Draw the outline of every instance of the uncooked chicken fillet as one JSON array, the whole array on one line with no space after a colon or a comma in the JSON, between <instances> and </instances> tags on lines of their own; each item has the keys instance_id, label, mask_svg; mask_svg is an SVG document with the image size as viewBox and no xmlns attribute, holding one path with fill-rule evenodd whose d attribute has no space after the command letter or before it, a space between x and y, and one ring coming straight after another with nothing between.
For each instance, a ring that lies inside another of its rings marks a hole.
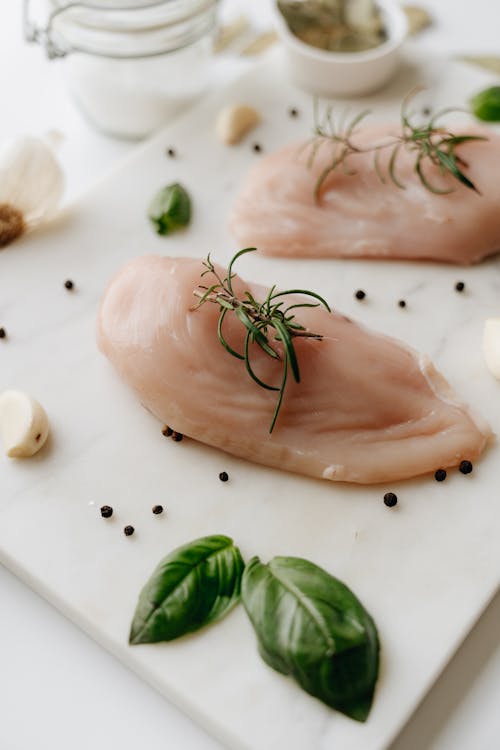
<instances>
[{"instance_id":1,"label":"uncooked chicken fillet","mask_svg":"<svg viewBox=\"0 0 500 750\"><path fill-rule=\"evenodd\" d=\"M276 256L321 258L330 257L429 260L463 265L475 263L500 250L500 136L488 131L468 129L469 134L488 135L488 141L466 143L457 147L456 153L468 166L462 166L464 173L476 186L480 194L459 183L450 175L442 175L434 165L424 168L428 181L440 189L454 189L449 195L434 194L424 187L415 171L415 155L400 149L394 173L405 189L396 186L388 177L389 151L380 151L380 170L385 179L382 183L375 169L373 153L353 154L347 163L350 175L340 166L322 183L317 203L314 194L318 177L331 161L334 147L331 142L323 141L310 167L308 161L311 151L307 144L292 145L261 159L246 177L230 216L230 229L241 246L255 245L263 253ZM391 127L376 126L360 128L353 139L357 146L390 141Z\"/></svg>"},{"instance_id":2,"label":"uncooked chicken fillet","mask_svg":"<svg viewBox=\"0 0 500 750\"><path fill-rule=\"evenodd\" d=\"M478 458L491 434L487 426L471 415L429 361L398 341L369 331L340 315L320 308L300 309L299 323L324 337L321 341L303 338L294 340L302 378L298 384L289 376L283 402L273 433L269 431L277 394L259 386L247 375L244 363L227 353L217 339L218 305L208 302L193 312L194 292L203 269L200 259L144 256L130 262L111 282L101 303L98 324L98 344L124 381L135 391L140 402L160 420L187 436L253 462L318 478L359 483L377 483L411 477ZM253 369L265 382L280 384L282 364L266 355L256 344L252 356ZM244 328L232 312L224 320L225 337L234 349L243 351ZM248 290L262 300L266 290L235 277L232 285L237 296Z\"/></svg>"}]
</instances>

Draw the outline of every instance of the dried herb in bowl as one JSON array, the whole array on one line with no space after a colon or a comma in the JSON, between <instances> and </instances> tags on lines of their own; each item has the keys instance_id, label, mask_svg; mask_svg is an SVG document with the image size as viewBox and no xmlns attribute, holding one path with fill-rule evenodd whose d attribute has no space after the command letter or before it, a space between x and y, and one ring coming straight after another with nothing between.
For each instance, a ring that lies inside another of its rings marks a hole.
<instances>
[{"instance_id":1,"label":"dried herb in bowl","mask_svg":"<svg viewBox=\"0 0 500 750\"><path fill-rule=\"evenodd\" d=\"M319 49L334 52L360 52L375 48L387 40L387 35L379 8L373 0L278 0L278 8L292 33L303 42Z\"/></svg>"}]
</instances>

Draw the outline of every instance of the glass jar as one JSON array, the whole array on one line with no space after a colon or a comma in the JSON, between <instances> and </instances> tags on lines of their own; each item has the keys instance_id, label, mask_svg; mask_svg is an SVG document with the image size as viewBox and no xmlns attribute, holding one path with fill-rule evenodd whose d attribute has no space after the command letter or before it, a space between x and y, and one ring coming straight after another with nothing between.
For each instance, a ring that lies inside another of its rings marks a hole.
<instances>
[{"instance_id":1,"label":"glass jar","mask_svg":"<svg viewBox=\"0 0 500 750\"><path fill-rule=\"evenodd\" d=\"M68 2L64 0L41 0L36 9L45 13L46 22L40 26L33 17L33 0L24 0L26 39L42 44L49 58L67 58L68 84L74 98L85 116L99 129L115 136L135 139L142 138L157 130L201 95L208 85L213 36L216 23L217 0L91 0L79 2Z\"/></svg>"}]
</instances>

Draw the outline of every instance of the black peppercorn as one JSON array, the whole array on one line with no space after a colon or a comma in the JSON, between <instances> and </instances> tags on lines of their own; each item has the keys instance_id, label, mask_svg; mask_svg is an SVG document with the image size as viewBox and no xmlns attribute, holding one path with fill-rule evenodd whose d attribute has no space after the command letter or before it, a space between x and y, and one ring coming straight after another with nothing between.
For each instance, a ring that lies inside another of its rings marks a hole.
<instances>
[{"instance_id":1,"label":"black peppercorn","mask_svg":"<svg viewBox=\"0 0 500 750\"><path fill-rule=\"evenodd\" d=\"M259 153L262 151L262 148L260 144L258 143L254 143L252 148L254 152Z\"/></svg>"},{"instance_id":2,"label":"black peppercorn","mask_svg":"<svg viewBox=\"0 0 500 750\"><path fill-rule=\"evenodd\" d=\"M459 466L459 471L463 474L468 474L472 472L473 470L473 464L468 460L462 460Z\"/></svg>"},{"instance_id":3,"label":"black peppercorn","mask_svg":"<svg viewBox=\"0 0 500 750\"><path fill-rule=\"evenodd\" d=\"M461 281L460 281L455 284L455 290L458 292L463 292L465 289L465 283Z\"/></svg>"},{"instance_id":4,"label":"black peppercorn","mask_svg":"<svg viewBox=\"0 0 500 750\"><path fill-rule=\"evenodd\" d=\"M173 434L173 430L167 425L165 425L162 429L162 434L166 437L171 437Z\"/></svg>"},{"instance_id":5,"label":"black peppercorn","mask_svg":"<svg viewBox=\"0 0 500 750\"><path fill-rule=\"evenodd\" d=\"M71 280L69 279L64 282L64 287L68 290L72 290L74 287L74 282Z\"/></svg>"},{"instance_id":6,"label":"black peppercorn","mask_svg":"<svg viewBox=\"0 0 500 750\"><path fill-rule=\"evenodd\" d=\"M152 513L156 515L158 515L162 513L163 511L163 506L161 505L154 505L152 509Z\"/></svg>"},{"instance_id":7,"label":"black peppercorn","mask_svg":"<svg viewBox=\"0 0 500 750\"><path fill-rule=\"evenodd\" d=\"M113 509L110 505L105 505L100 508L101 517L106 518L110 518L113 514Z\"/></svg>"},{"instance_id":8,"label":"black peppercorn","mask_svg":"<svg viewBox=\"0 0 500 750\"><path fill-rule=\"evenodd\" d=\"M362 290L357 290L354 295L357 300L362 300L366 297L366 293Z\"/></svg>"},{"instance_id":9,"label":"black peppercorn","mask_svg":"<svg viewBox=\"0 0 500 750\"><path fill-rule=\"evenodd\" d=\"M175 150L171 147L167 149L167 155L171 158L175 158L176 154Z\"/></svg>"},{"instance_id":10,"label":"black peppercorn","mask_svg":"<svg viewBox=\"0 0 500 750\"><path fill-rule=\"evenodd\" d=\"M225 482L227 482L229 478L228 473L224 471L220 473L219 472L219 477L220 481Z\"/></svg>"},{"instance_id":11,"label":"black peppercorn","mask_svg":"<svg viewBox=\"0 0 500 750\"><path fill-rule=\"evenodd\" d=\"M425 117L429 117L431 114L432 110L428 107L424 107L422 110L422 115Z\"/></svg>"},{"instance_id":12,"label":"black peppercorn","mask_svg":"<svg viewBox=\"0 0 500 750\"><path fill-rule=\"evenodd\" d=\"M405 308L406 306L406 301L403 299L402 299L398 301L398 306L401 308Z\"/></svg>"},{"instance_id":13,"label":"black peppercorn","mask_svg":"<svg viewBox=\"0 0 500 750\"><path fill-rule=\"evenodd\" d=\"M0 339L2 339L6 338L7 334L5 328L1 327L0 328Z\"/></svg>"},{"instance_id":14,"label":"black peppercorn","mask_svg":"<svg viewBox=\"0 0 500 750\"><path fill-rule=\"evenodd\" d=\"M177 442L178 442L182 441L183 437L183 434L178 432L176 432L174 431L172 435L172 439Z\"/></svg>"},{"instance_id":15,"label":"black peppercorn","mask_svg":"<svg viewBox=\"0 0 500 750\"><path fill-rule=\"evenodd\" d=\"M447 476L447 474L446 470L442 469L438 469L435 473L435 477L436 481L441 482L445 480Z\"/></svg>"},{"instance_id":16,"label":"black peppercorn","mask_svg":"<svg viewBox=\"0 0 500 750\"><path fill-rule=\"evenodd\" d=\"M134 532L135 530L133 526L129 525L128 525L126 526L125 526L123 531L126 536L130 536L135 533Z\"/></svg>"},{"instance_id":17,"label":"black peppercorn","mask_svg":"<svg viewBox=\"0 0 500 750\"><path fill-rule=\"evenodd\" d=\"M294 107L293 107L289 109L289 115L292 117L298 117L299 113L298 109Z\"/></svg>"},{"instance_id":18,"label":"black peppercorn","mask_svg":"<svg viewBox=\"0 0 500 750\"><path fill-rule=\"evenodd\" d=\"M392 492L389 492L384 495L384 504L388 507L394 507L397 503L397 498L396 494Z\"/></svg>"}]
</instances>

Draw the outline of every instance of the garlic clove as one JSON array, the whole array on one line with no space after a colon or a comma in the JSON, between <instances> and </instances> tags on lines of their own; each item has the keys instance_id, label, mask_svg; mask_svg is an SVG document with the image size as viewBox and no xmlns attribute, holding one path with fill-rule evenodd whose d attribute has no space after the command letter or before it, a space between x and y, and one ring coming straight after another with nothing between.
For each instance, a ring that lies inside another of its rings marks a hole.
<instances>
[{"instance_id":1,"label":"garlic clove","mask_svg":"<svg viewBox=\"0 0 500 750\"><path fill-rule=\"evenodd\" d=\"M245 105L230 105L223 108L218 114L215 125L215 131L218 138L224 143L228 145L233 145L239 142L254 128L260 123L261 119L259 113L252 107Z\"/></svg>"},{"instance_id":2,"label":"garlic clove","mask_svg":"<svg viewBox=\"0 0 500 750\"><path fill-rule=\"evenodd\" d=\"M486 364L488 368L495 378L500 379L500 318L493 318L485 320L483 335L483 353Z\"/></svg>"},{"instance_id":3,"label":"garlic clove","mask_svg":"<svg viewBox=\"0 0 500 750\"><path fill-rule=\"evenodd\" d=\"M41 404L24 392L13 390L6 390L0 396L0 431L7 456L12 457L30 457L39 451L47 440L49 429L49 424L47 415Z\"/></svg>"},{"instance_id":4,"label":"garlic clove","mask_svg":"<svg viewBox=\"0 0 500 750\"><path fill-rule=\"evenodd\" d=\"M7 206L21 213L26 227L28 228L53 214L59 205L64 189L64 174L51 148L40 138L29 136L22 136L0 146L0 206Z\"/></svg>"}]
</instances>

